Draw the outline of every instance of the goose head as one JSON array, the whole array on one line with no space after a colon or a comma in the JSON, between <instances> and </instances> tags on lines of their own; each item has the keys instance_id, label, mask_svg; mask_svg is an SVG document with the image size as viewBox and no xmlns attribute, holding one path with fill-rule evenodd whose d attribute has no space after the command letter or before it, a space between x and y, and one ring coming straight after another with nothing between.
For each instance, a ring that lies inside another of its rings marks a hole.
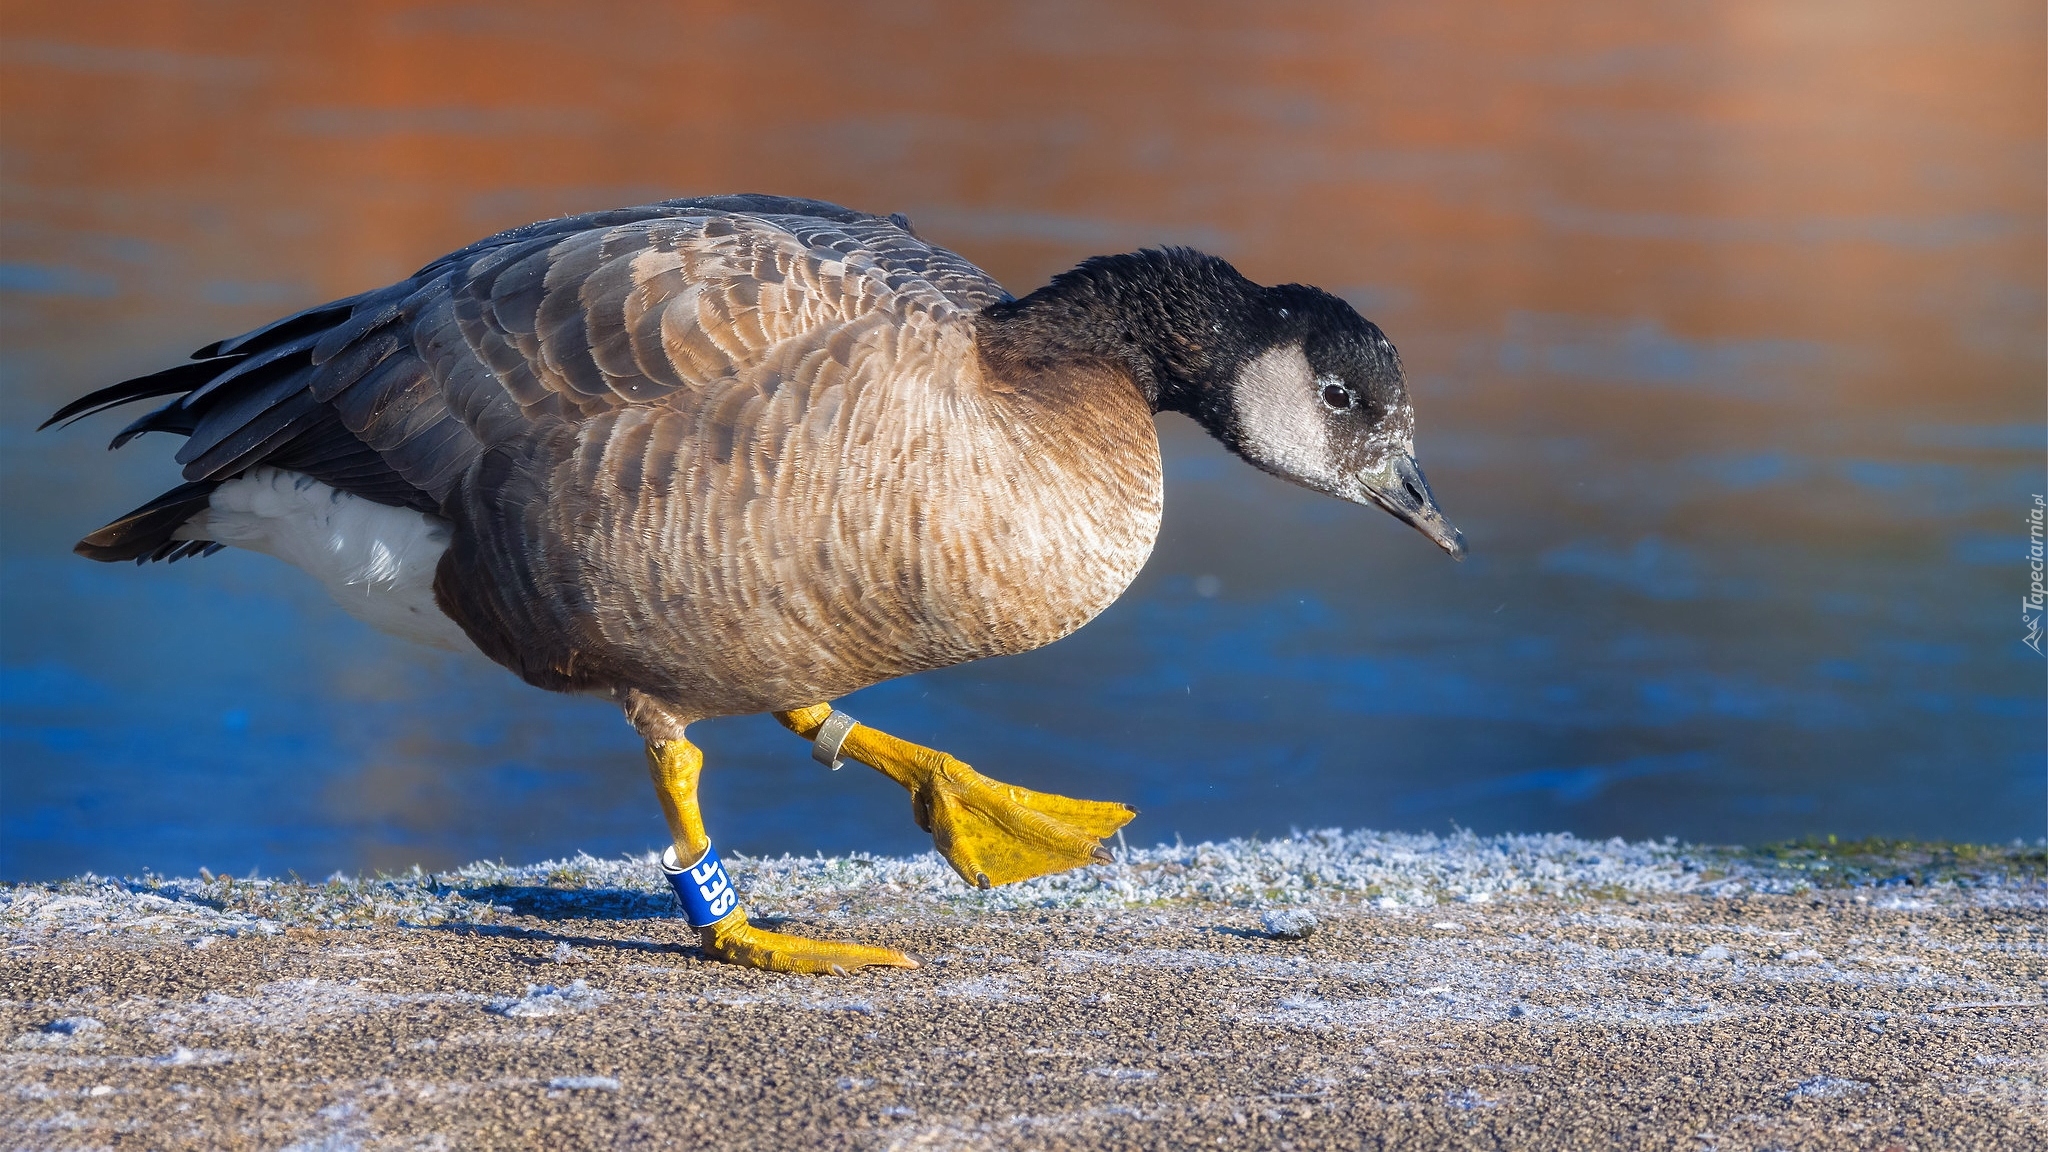
<instances>
[{"instance_id":1,"label":"goose head","mask_svg":"<svg viewBox=\"0 0 2048 1152\"><path fill-rule=\"evenodd\" d=\"M1466 553L1462 537L1441 512L1414 455L1415 418L1398 354L1381 330L1338 297L1307 285L1260 286L1222 259L1183 247L1090 258L1028 296L988 306L979 316L977 338L984 356L999 375L1014 365L1048 367L1077 360L1109 361L1123 368L1155 411L1178 411L1195 419L1240 457L1273 475L1344 500L1384 509L1421 532L1457 559Z\"/></svg>"},{"instance_id":2,"label":"goose head","mask_svg":"<svg viewBox=\"0 0 2048 1152\"><path fill-rule=\"evenodd\" d=\"M1238 323L1245 347L1223 374L1194 389L1194 417L1229 448L1256 467L1297 484L1357 504L1380 507L1421 532L1455 558L1462 559L1466 550L1462 536L1443 514L1414 455L1415 416L1397 351L1381 330L1340 299L1313 287L1287 285L1260 291Z\"/></svg>"}]
</instances>

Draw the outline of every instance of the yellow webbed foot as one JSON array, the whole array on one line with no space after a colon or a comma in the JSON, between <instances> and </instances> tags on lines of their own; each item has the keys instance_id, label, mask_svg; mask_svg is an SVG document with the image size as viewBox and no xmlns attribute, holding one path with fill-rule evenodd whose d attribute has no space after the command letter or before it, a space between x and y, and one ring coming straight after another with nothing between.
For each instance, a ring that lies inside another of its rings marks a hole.
<instances>
[{"instance_id":1,"label":"yellow webbed foot","mask_svg":"<svg viewBox=\"0 0 2048 1152\"><path fill-rule=\"evenodd\" d=\"M837 753L864 762L896 780L911 792L914 817L920 827L932 834L936 847L967 883L985 888L1058 872L1090 863L1108 863L1112 860L1100 841L1133 819L1136 811L1125 804L1074 799L1030 790L989 779L950 755L904 741L855 722L844 731ZM778 719L795 733L815 740L833 710L826 704L776 714Z\"/></svg>"},{"instance_id":2,"label":"yellow webbed foot","mask_svg":"<svg viewBox=\"0 0 2048 1152\"><path fill-rule=\"evenodd\" d=\"M722 921L699 930L701 944L707 954L724 962L771 972L814 975L846 975L867 967L919 968L919 963L904 953L888 948L812 939L761 929L750 924L743 911L737 910Z\"/></svg>"},{"instance_id":3,"label":"yellow webbed foot","mask_svg":"<svg viewBox=\"0 0 2048 1152\"><path fill-rule=\"evenodd\" d=\"M920 827L931 833L936 847L964 880L981 888L1007 884L1094 863L1110 863L1112 858L1100 840L1134 818L1136 811L1123 804L1082 800L1038 792L993 780L943 753L943 760L912 788L913 815Z\"/></svg>"}]
</instances>

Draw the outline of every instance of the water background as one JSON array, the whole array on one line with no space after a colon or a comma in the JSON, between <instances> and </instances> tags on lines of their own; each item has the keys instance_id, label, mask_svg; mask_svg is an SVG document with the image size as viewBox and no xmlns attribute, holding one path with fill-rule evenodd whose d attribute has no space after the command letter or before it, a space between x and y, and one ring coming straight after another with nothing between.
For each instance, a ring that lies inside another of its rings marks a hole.
<instances>
[{"instance_id":1,"label":"water background","mask_svg":"<svg viewBox=\"0 0 2048 1152\"><path fill-rule=\"evenodd\" d=\"M1257 280L1315 282L1347 296L1400 345L1419 405L1419 457L1474 555L1460 566L1390 518L1271 481L1167 416L1167 524L1153 561L1120 604L1051 649L877 686L845 702L856 715L1020 784L1137 804L1136 841L1282 833L1296 827L1535 830L1749 842L1816 833L2000 840L2044 832L2044 662L2022 645L2027 511L2044 482L2044 24L2039 4L1695 2L1167 4L274 4L240 0L151 0L0 8L0 875L384 868L648 848L663 835L632 731L604 704L548 696L479 661L428 653L369 632L279 562L245 553L141 570L71 557L75 538L177 481L168 437L100 451L124 418L34 434L60 402L301 306L380 285L477 236L548 215L694 193L759 189L900 212L1022 293L1086 255L1172 241L1224 254ZM830 775L766 717L704 724L707 817L720 844L745 851L913 851L927 846L895 785L858 767Z\"/></svg>"}]
</instances>

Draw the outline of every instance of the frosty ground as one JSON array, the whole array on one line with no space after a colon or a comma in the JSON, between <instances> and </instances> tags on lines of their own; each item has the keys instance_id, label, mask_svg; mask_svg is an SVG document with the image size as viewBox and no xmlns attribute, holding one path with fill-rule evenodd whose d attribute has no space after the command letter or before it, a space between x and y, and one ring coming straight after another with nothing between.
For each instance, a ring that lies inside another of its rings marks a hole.
<instances>
[{"instance_id":1,"label":"frosty ground","mask_svg":"<svg viewBox=\"0 0 2048 1152\"><path fill-rule=\"evenodd\" d=\"M1446 837L1324 832L1274 840L1125 850L1119 863L984 893L963 888L937 858L727 858L757 918L797 932L899 946L926 960L925 969L820 979L769 976L704 961L647 856L307 882L256 879L87 878L0 891L5 1000L0 1000L0 1133L16 1146L350 1149L464 1147L944 1148L1271 1147L2015 1148L2048 1146L2048 890L2040 846L1988 849L1864 843L1740 851L1552 836Z\"/></svg>"}]
</instances>

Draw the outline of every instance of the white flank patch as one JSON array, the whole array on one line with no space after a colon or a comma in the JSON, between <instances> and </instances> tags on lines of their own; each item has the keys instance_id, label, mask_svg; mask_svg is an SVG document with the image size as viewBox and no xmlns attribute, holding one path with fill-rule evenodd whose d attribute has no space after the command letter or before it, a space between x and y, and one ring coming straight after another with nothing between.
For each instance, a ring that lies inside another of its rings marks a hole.
<instances>
[{"instance_id":1,"label":"white flank patch","mask_svg":"<svg viewBox=\"0 0 2048 1152\"><path fill-rule=\"evenodd\" d=\"M208 510L191 519L175 533L178 539L205 539L274 556L314 576L346 611L381 631L409 640L452 651L476 650L462 630L437 607L433 593L434 573L450 539L447 523L417 511L384 505L346 493L305 475L269 468L258 468L215 489Z\"/></svg>"}]
</instances>

